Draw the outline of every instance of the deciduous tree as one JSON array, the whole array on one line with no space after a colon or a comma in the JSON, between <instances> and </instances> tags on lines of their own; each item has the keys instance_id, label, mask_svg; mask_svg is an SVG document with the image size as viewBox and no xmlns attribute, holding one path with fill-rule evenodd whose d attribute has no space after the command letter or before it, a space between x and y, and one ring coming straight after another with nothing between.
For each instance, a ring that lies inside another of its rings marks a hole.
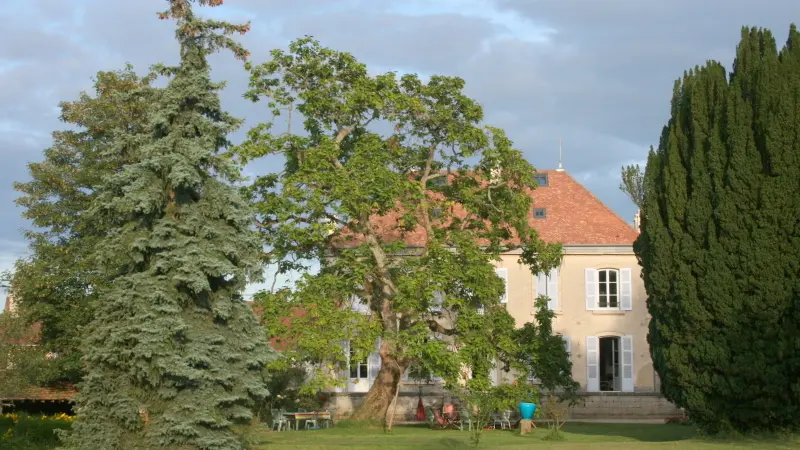
<instances>
[{"instance_id":1,"label":"deciduous tree","mask_svg":"<svg viewBox=\"0 0 800 450\"><path fill-rule=\"evenodd\" d=\"M124 70L113 72L99 72L96 77L93 95L82 93L77 101L61 103L61 120L74 128L53 133L53 145L45 151L43 161L29 164L30 181L14 183L15 189L23 194L16 202L25 209L23 215L36 227L26 231L30 255L17 262L10 286L10 292L19 308L25 311L25 318L42 326L38 344L45 350L59 355L53 362L53 379L43 379L42 382L61 381L77 382L82 374L80 343L81 330L91 319L91 305L96 298L97 289L104 281L99 272L93 269L89 257L106 233L108 225L86 214L104 179L132 160L131 151L105 152L120 133L143 136L146 114L156 89L150 86L153 76L139 77L128 65Z\"/></svg>"},{"instance_id":2,"label":"deciduous tree","mask_svg":"<svg viewBox=\"0 0 800 450\"><path fill-rule=\"evenodd\" d=\"M30 327L26 321L16 312L0 312L0 380L0 414L2 414L5 399L14 398L18 395L24 393L27 388L37 385L50 370L50 361L45 357L46 353L42 347L35 344L37 339L36 330Z\"/></svg>"},{"instance_id":3,"label":"deciduous tree","mask_svg":"<svg viewBox=\"0 0 800 450\"><path fill-rule=\"evenodd\" d=\"M320 273L304 275L296 290L260 294L273 335L293 344L286 354L317 362L316 387L332 383L332 376L347 372L347 356L340 347L347 340L355 362L375 351L381 366L355 419L383 419L404 373L411 365L443 377L451 387L457 384L465 367L471 368L470 386L488 386L493 360L507 361L515 357L514 320L500 302L506 291L493 266L503 252L519 251L519 260L537 274L560 263L561 246L542 242L530 226L535 170L500 129L482 126L483 108L463 93L463 79L435 75L425 82L416 75L372 74L350 54L325 48L309 37L292 42L288 51L274 50L270 62L252 66L250 99L266 99L275 117L292 110L304 122L301 135L272 129L275 119L253 129L237 153L246 161L275 153L287 158L283 172L258 177L250 189L259 215L259 226L272 263L281 271L304 270L302 261L322 261Z\"/></svg>"},{"instance_id":4,"label":"deciduous tree","mask_svg":"<svg viewBox=\"0 0 800 450\"><path fill-rule=\"evenodd\" d=\"M623 166L621 170L621 182L618 188L625 193L637 207L641 208L644 200L644 170L637 164L633 165ZM652 146L650 152L654 151Z\"/></svg>"}]
</instances>

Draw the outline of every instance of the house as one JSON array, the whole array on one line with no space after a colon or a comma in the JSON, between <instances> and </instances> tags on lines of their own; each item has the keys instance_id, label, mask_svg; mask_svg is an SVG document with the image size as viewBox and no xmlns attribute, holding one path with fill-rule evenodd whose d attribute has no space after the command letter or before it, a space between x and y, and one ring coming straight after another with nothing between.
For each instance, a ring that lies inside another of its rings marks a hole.
<instances>
[{"instance_id":1,"label":"house","mask_svg":"<svg viewBox=\"0 0 800 450\"><path fill-rule=\"evenodd\" d=\"M543 240L563 244L562 264L548 274L533 275L527 266L518 263L520 250L508 251L496 264L497 275L506 281L506 294L502 300L519 327L534 319L535 300L540 294L550 297L549 307L555 311L554 332L563 337L573 365L573 379L579 383L585 399L581 410L573 413L573 417L666 417L677 410L659 395L659 381L654 371L647 340L649 316L646 306L646 294L633 244L638 235L638 212L633 226L617 215L563 169L537 171L537 189L532 193L533 201L530 222ZM365 360L350 364L349 379L341 394L357 397L368 391L380 367L380 358L375 352ZM406 406L413 409L418 385L425 385L435 401L436 396L430 382L418 382L405 376L400 391L409 397ZM490 375L495 385L512 379L512 375L496 368ZM423 245L424 237L413 233L403 236L409 246ZM380 218L377 225L390 235L395 233L390 219ZM623 408L609 400L616 395L632 397ZM347 401L338 401L337 405L345 411L359 402L352 398Z\"/></svg>"},{"instance_id":2,"label":"house","mask_svg":"<svg viewBox=\"0 0 800 450\"><path fill-rule=\"evenodd\" d=\"M534 299L542 294L550 298L549 306L555 313L554 332L563 336L573 364L573 377L586 392L657 392L657 383L647 341L649 315L646 306L646 295L638 262L632 245L638 234L633 227L617 215L565 171L542 171L537 174L539 188L533 192L534 202L532 224L544 241L562 243L564 253L561 266L547 274L532 275L526 266L519 265L517 251L504 254L497 266L498 275L505 279L508 287L507 308L519 326L531 320L534 313ZM496 382L502 382L502 374L496 373Z\"/></svg>"},{"instance_id":3,"label":"house","mask_svg":"<svg viewBox=\"0 0 800 450\"><path fill-rule=\"evenodd\" d=\"M29 386L13 393L0 398L0 410L10 407L15 411L42 413L67 412L71 410L71 402L77 392L74 386L66 383L60 383L49 386ZM25 334L9 336L0 328L0 338L7 339L6 344L25 346L37 346L41 330L41 323L32 323ZM7 296L2 314L16 315L16 307L13 297ZM46 353L45 358L56 358L54 353Z\"/></svg>"},{"instance_id":4,"label":"house","mask_svg":"<svg viewBox=\"0 0 800 450\"><path fill-rule=\"evenodd\" d=\"M503 254L496 267L497 273L507 284L506 295L502 300L519 327L533 319L536 298L542 294L551 298L549 305L555 312L554 331L563 336L573 362L573 377L586 392L616 391L623 392L653 392L657 388L647 342L648 315L645 303L646 296L637 259L631 247L639 232L608 208L588 190L563 170L537 171L537 188L533 193L533 208L530 214L530 222L544 241L562 243L564 252L561 266L547 274L533 275L528 267L518 263L520 250L513 250ZM379 368L380 360L375 352L366 360L351 364L347 392L367 392ZM420 231L401 235L395 230L392 216L384 216L375 220L387 240L404 239L409 246L424 246L425 237ZM495 369L490 376L496 385L512 377Z\"/></svg>"}]
</instances>

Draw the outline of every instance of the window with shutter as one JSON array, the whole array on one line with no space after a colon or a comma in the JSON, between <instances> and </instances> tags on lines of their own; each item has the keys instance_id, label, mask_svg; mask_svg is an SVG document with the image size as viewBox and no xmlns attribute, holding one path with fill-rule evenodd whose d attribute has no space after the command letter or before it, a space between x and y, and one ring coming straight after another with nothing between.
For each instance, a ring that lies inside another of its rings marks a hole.
<instances>
[{"instance_id":1,"label":"window with shutter","mask_svg":"<svg viewBox=\"0 0 800 450\"><path fill-rule=\"evenodd\" d=\"M369 368L368 359L364 359L360 361L357 360L355 351L352 348L351 349L348 342L349 364L349 377L352 379L368 379L369 375Z\"/></svg>"},{"instance_id":2,"label":"window with shutter","mask_svg":"<svg viewBox=\"0 0 800 450\"><path fill-rule=\"evenodd\" d=\"M597 309L619 309L619 271L616 269L602 269L597 271L598 279L598 298Z\"/></svg>"},{"instance_id":3,"label":"window with shutter","mask_svg":"<svg viewBox=\"0 0 800 450\"><path fill-rule=\"evenodd\" d=\"M539 273L536 277L536 292L535 297L544 296L548 296L548 308L555 311L559 309L559 302L558 283L559 272L558 268L554 268L548 273Z\"/></svg>"},{"instance_id":4,"label":"window with shutter","mask_svg":"<svg viewBox=\"0 0 800 450\"><path fill-rule=\"evenodd\" d=\"M599 269L594 269L586 268L585 273L586 310L632 310L632 290L631 269L627 268L619 269L609 268Z\"/></svg>"},{"instance_id":5,"label":"window with shutter","mask_svg":"<svg viewBox=\"0 0 800 450\"><path fill-rule=\"evenodd\" d=\"M508 280L508 268L496 268L495 270L498 277L502 279L504 283L504 293L500 300L500 304L507 304L509 295Z\"/></svg>"},{"instance_id":6,"label":"window with shutter","mask_svg":"<svg viewBox=\"0 0 800 450\"><path fill-rule=\"evenodd\" d=\"M369 363L367 358L360 361L356 360L356 354L354 350L350 348L350 378L356 380L366 380L369 376Z\"/></svg>"},{"instance_id":7,"label":"window with shutter","mask_svg":"<svg viewBox=\"0 0 800 450\"><path fill-rule=\"evenodd\" d=\"M434 294L433 300L430 308L432 312L441 312L444 302L445 294L437 290Z\"/></svg>"}]
</instances>

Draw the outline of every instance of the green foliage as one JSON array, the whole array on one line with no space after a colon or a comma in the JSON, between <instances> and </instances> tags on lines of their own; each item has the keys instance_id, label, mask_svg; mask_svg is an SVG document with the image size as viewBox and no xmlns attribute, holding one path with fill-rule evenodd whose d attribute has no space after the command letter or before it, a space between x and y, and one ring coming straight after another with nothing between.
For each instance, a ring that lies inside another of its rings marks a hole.
<instances>
[{"instance_id":1,"label":"green foliage","mask_svg":"<svg viewBox=\"0 0 800 450\"><path fill-rule=\"evenodd\" d=\"M17 261L11 282L10 292L27 319L41 324L40 346L59 355L53 362L53 376L41 381L78 381L82 374L80 331L91 319L91 306L97 295L97 287L105 283L98 271L93 270L90 256L108 229L108 225L85 214L96 197L97 190L105 177L119 170L132 156L126 149L115 153L105 151L121 132L127 132L132 143L138 130L143 130L147 108L156 90L149 87L154 77L138 77L128 65L123 71L98 73L94 84L94 96L83 92L77 101L60 103L61 119L73 129L53 133L53 145L44 152L44 161L28 164L31 181L14 183L14 188L22 194L16 203L25 209L23 216L31 221L35 228L24 232L29 244L30 256Z\"/></svg>"},{"instance_id":2,"label":"green foliage","mask_svg":"<svg viewBox=\"0 0 800 450\"><path fill-rule=\"evenodd\" d=\"M328 399L328 393L313 390L313 384L307 382L307 370L300 364L283 365L287 362L285 358L277 358L269 364L269 380L267 386L270 393L266 405L269 410L276 409L282 409L286 411L296 411L300 409L312 411L319 410L324 406Z\"/></svg>"},{"instance_id":3,"label":"green foliage","mask_svg":"<svg viewBox=\"0 0 800 450\"><path fill-rule=\"evenodd\" d=\"M490 387L484 390L471 389L462 391L460 396L466 403L468 411L472 413L472 421L473 425L470 436L470 442L476 448L480 443L483 431L488 426L492 425L494 413L517 410L520 402L539 403L539 389L521 379L513 382Z\"/></svg>"},{"instance_id":4,"label":"green foliage","mask_svg":"<svg viewBox=\"0 0 800 450\"><path fill-rule=\"evenodd\" d=\"M796 376L800 371L800 285L796 274L800 263L800 240L798 236L800 161L800 33L792 25L786 45L779 53L770 31L744 28L731 75L716 61L689 71L675 85L670 118L657 149L650 153L646 170L642 232L634 247L641 261L651 319L649 338L652 356L666 397L684 409L693 422L712 434L730 428L741 431L787 429L800 427L800 385Z\"/></svg>"},{"instance_id":5,"label":"green foliage","mask_svg":"<svg viewBox=\"0 0 800 450\"><path fill-rule=\"evenodd\" d=\"M569 407L571 403L564 403L556 397L550 396L548 399L541 403L537 409L537 414L545 419L548 427L548 433L542 438L543 440L558 441L565 439L562 429L569 415Z\"/></svg>"},{"instance_id":6,"label":"green foliage","mask_svg":"<svg viewBox=\"0 0 800 450\"><path fill-rule=\"evenodd\" d=\"M517 372L537 378L541 386L549 393L557 395L560 401L565 401L573 404L578 399L577 392L580 386L577 382L572 379L572 363L561 336L553 334L552 323L555 313L547 307L547 297L541 296L536 300L536 308L535 321L526 323L514 332L516 344L514 348L515 352L511 358L512 366Z\"/></svg>"},{"instance_id":7,"label":"green foliage","mask_svg":"<svg viewBox=\"0 0 800 450\"><path fill-rule=\"evenodd\" d=\"M256 126L236 152L243 162L269 155L282 155L287 160L283 171L257 178L247 191L256 208L268 260L281 272L307 269L302 261L322 261L320 273L304 275L296 290L258 295L273 337L286 340L290 357L319 364L315 379L331 386L346 369L346 354L329 350L347 340L358 359L377 351L382 361L381 371L356 418L382 417L386 412L401 374L411 365L443 377L450 386L458 385L462 366L472 367L471 385L487 385L493 359L514 355L514 322L500 302L504 288L492 265L505 250L522 249L520 260L536 274L560 263L561 246L543 243L529 225L535 171L500 129L482 126L482 107L463 93L463 79L435 75L425 82L415 75L372 74L350 54L325 48L309 37L291 42L288 52L276 49L267 63L250 66L252 90L246 96L255 101L265 99L276 118L288 110L302 114L304 135L273 131L274 121ZM380 336L381 348L374 346Z\"/></svg>"},{"instance_id":8,"label":"green foliage","mask_svg":"<svg viewBox=\"0 0 800 450\"><path fill-rule=\"evenodd\" d=\"M24 414L8 414L0 416L0 447L4 450L47 450L56 448L59 442L56 433L69 430L72 422L72 417L61 414L54 416L32 416Z\"/></svg>"},{"instance_id":9,"label":"green foliage","mask_svg":"<svg viewBox=\"0 0 800 450\"><path fill-rule=\"evenodd\" d=\"M142 134L118 131L100 153L100 158L125 153L131 158L118 170L103 180L89 212L92 219L108 225L108 231L98 245L91 261L107 282L97 287L98 299L90 326L82 332L86 371L77 400L78 418L66 443L69 448L139 448L237 449L246 446L246 426L251 423L256 404L267 395L262 372L269 357L268 345L249 305L240 296L247 282L260 277L260 244L251 229L253 215L230 182L239 179L239 171L222 152L229 144L225 137L241 123L221 110L218 92L222 85L211 81L207 56L218 48L228 48L241 57L241 49L228 35L248 28L194 17L188 1L172 0L162 18L176 18L181 58L179 67L155 66L155 73L169 78L167 86L151 99Z\"/></svg>"},{"instance_id":10,"label":"green foliage","mask_svg":"<svg viewBox=\"0 0 800 450\"><path fill-rule=\"evenodd\" d=\"M0 381L0 403L4 399L23 392L27 388L39 384L43 379L47 379L52 370L52 360L45 358L46 352L41 346L32 345L36 339L35 330L30 327L25 319L16 313L7 313L0 313ZM0 414L2 411L2 405L0 405Z\"/></svg>"},{"instance_id":11,"label":"green foliage","mask_svg":"<svg viewBox=\"0 0 800 450\"><path fill-rule=\"evenodd\" d=\"M637 207L642 208L644 200L644 172L637 163L636 165L623 166L621 170L621 183L619 188L622 192L626 193L631 200ZM652 146L651 147L651 151L653 151Z\"/></svg>"}]
</instances>

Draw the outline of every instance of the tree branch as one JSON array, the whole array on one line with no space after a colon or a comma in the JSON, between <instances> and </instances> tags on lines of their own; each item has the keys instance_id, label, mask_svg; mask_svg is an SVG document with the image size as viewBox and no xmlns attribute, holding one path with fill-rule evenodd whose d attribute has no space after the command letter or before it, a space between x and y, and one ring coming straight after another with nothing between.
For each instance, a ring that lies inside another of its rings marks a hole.
<instances>
[{"instance_id":1,"label":"tree branch","mask_svg":"<svg viewBox=\"0 0 800 450\"><path fill-rule=\"evenodd\" d=\"M337 146L340 145L343 140L353 131L354 127L339 126L338 129L337 133L334 139L334 142Z\"/></svg>"},{"instance_id":2,"label":"tree branch","mask_svg":"<svg viewBox=\"0 0 800 450\"><path fill-rule=\"evenodd\" d=\"M456 334L455 329L446 328L441 324L435 320L429 319L427 322L429 329L435 333L444 334L442 335L452 336Z\"/></svg>"},{"instance_id":3,"label":"tree branch","mask_svg":"<svg viewBox=\"0 0 800 450\"><path fill-rule=\"evenodd\" d=\"M423 193L423 199L420 204L421 214L422 212L423 223L429 240L434 235L433 230L428 209L429 204L427 198L427 183L430 178L430 174L435 156L435 151L437 144L433 143L428 148L428 153L423 174L421 178L420 183Z\"/></svg>"}]
</instances>

